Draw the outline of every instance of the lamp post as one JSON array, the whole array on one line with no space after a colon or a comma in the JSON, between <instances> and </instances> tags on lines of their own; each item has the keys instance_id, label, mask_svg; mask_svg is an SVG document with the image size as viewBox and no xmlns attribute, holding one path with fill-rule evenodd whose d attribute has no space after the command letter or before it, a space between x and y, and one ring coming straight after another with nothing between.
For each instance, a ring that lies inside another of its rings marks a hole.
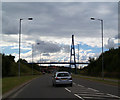
<instances>
[{"instance_id":1,"label":"lamp post","mask_svg":"<svg viewBox=\"0 0 120 100\"><path fill-rule=\"evenodd\" d=\"M34 51L33 47L35 44L32 44L32 76L33 74L33 49ZM37 43L38 46L40 43Z\"/></svg>"},{"instance_id":2,"label":"lamp post","mask_svg":"<svg viewBox=\"0 0 120 100\"><path fill-rule=\"evenodd\" d=\"M33 74L33 43L32 45L32 76Z\"/></svg>"},{"instance_id":3,"label":"lamp post","mask_svg":"<svg viewBox=\"0 0 120 100\"><path fill-rule=\"evenodd\" d=\"M40 62L41 60L41 51L40 53ZM37 43L37 45L40 45L40 43Z\"/></svg>"},{"instance_id":4,"label":"lamp post","mask_svg":"<svg viewBox=\"0 0 120 100\"><path fill-rule=\"evenodd\" d=\"M41 51L40 53L40 61L41 63ZM40 45L40 43L37 43L37 45ZM40 65L41 65L42 64L40 64Z\"/></svg>"},{"instance_id":5,"label":"lamp post","mask_svg":"<svg viewBox=\"0 0 120 100\"><path fill-rule=\"evenodd\" d=\"M79 61L79 43L78 45L78 63ZM79 68L79 63L78 66Z\"/></svg>"},{"instance_id":6,"label":"lamp post","mask_svg":"<svg viewBox=\"0 0 120 100\"><path fill-rule=\"evenodd\" d=\"M104 70L103 57L103 20L101 19L91 18L91 20L99 20L101 23L101 29L102 41L102 78L104 81Z\"/></svg>"},{"instance_id":7,"label":"lamp post","mask_svg":"<svg viewBox=\"0 0 120 100\"><path fill-rule=\"evenodd\" d=\"M41 51L40 53L40 63L41 61ZM37 43L37 45L40 45L40 43ZM41 68L41 63L40 66Z\"/></svg>"},{"instance_id":8,"label":"lamp post","mask_svg":"<svg viewBox=\"0 0 120 100\"><path fill-rule=\"evenodd\" d=\"M18 75L20 78L20 52L21 40L21 23L23 19L19 19L19 60L18 71ZM26 18L29 20L33 20L33 18Z\"/></svg>"}]
</instances>

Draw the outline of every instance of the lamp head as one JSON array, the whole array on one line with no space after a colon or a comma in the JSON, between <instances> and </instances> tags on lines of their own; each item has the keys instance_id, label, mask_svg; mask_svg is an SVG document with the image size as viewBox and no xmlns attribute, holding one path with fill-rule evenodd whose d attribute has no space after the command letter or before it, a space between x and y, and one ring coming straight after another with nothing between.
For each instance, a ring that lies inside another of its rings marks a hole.
<instances>
[{"instance_id":1,"label":"lamp head","mask_svg":"<svg viewBox=\"0 0 120 100\"><path fill-rule=\"evenodd\" d=\"M95 20L95 18L91 18L91 20Z\"/></svg>"},{"instance_id":2,"label":"lamp head","mask_svg":"<svg viewBox=\"0 0 120 100\"><path fill-rule=\"evenodd\" d=\"M33 20L33 18L28 18L28 20Z\"/></svg>"},{"instance_id":3,"label":"lamp head","mask_svg":"<svg viewBox=\"0 0 120 100\"><path fill-rule=\"evenodd\" d=\"M38 46L40 43L37 43Z\"/></svg>"}]
</instances>

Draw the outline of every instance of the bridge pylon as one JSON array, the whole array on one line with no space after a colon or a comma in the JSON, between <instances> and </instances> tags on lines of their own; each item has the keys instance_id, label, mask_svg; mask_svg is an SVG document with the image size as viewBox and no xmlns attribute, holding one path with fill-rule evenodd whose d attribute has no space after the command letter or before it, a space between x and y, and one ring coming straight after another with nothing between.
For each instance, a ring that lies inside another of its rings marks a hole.
<instances>
[{"instance_id":1,"label":"bridge pylon","mask_svg":"<svg viewBox=\"0 0 120 100\"><path fill-rule=\"evenodd\" d=\"M74 39L74 35L72 35L72 41L70 53L70 70L71 72L71 65L74 65L75 67L75 74L77 74L76 61L75 56L75 52ZM71 63L72 62L72 58L73 56L73 62L75 63Z\"/></svg>"}]
</instances>

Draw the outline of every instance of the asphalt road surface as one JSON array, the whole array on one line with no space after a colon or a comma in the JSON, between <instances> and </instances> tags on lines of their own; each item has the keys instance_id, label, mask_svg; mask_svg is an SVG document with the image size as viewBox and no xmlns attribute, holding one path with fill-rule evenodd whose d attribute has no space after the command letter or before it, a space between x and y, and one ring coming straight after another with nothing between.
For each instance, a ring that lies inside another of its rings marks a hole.
<instances>
[{"instance_id":1,"label":"asphalt road surface","mask_svg":"<svg viewBox=\"0 0 120 100\"><path fill-rule=\"evenodd\" d=\"M12 96L12 98L62 98L67 99L67 98L83 100L99 100L119 100L120 98L118 95L118 87L107 85L96 82L86 80L78 78L73 78L73 85L72 87L68 86L63 86L53 87L52 84L51 75L46 74L42 76L41 77L34 80L27 85Z\"/></svg>"}]
</instances>

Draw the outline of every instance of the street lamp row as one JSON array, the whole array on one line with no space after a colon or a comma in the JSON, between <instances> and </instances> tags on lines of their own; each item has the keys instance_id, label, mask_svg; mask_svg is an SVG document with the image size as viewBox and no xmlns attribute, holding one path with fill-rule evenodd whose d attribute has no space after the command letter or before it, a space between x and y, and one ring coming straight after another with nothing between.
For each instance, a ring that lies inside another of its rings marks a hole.
<instances>
[{"instance_id":1,"label":"street lamp row","mask_svg":"<svg viewBox=\"0 0 120 100\"><path fill-rule=\"evenodd\" d=\"M32 45L32 76L33 74L33 43ZM41 52L40 54L40 62L41 60ZM40 43L37 43L38 46Z\"/></svg>"},{"instance_id":2,"label":"street lamp row","mask_svg":"<svg viewBox=\"0 0 120 100\"><path fill-rule=\"evenodd\" d=\"M91 18L91 20L99 20L101 22L101 26L102 40L102 77L104 81L104 70L103 57L103 20L101 19ZM19 59L18 72L19 78L20 76L20 53L21 39L21 23L23 19L19 19ZM32 64L33 62L33 44L32 46ZM26 18L29 20L33 20L33 18ZM33 63L32 65L32 75L33 73ZM25 19L25 18L24 17L24 19ZM39 46L39 43L38 44Z\"/></svg>"},{"instance_id":3,"label":"street lamp row","mask_svg":"<svg viewBox=\"0 0 120 100\"><path fill-rule=\"evenodd\" d=\"M21 26L22 22L21 24L22 20L23 20L27 18L23 18L21 19L19 19L19 60L18 71L18 75L20 78L20 54L21 48L20 50L21 42ZM28 18L27 19L28 20L33 20L33 18Z\"/></svg>"},{"instance_id":4,"label":"street lamp row","mask_svg":"<svg viewBox=\"0 0 120 100\"><path fill-rule=\"evenodd\" d=\"M104 64L103 59L103 20L101 19L91 18L91 20L99 20L101 23L101 29L102 41L102 78L104 81L104 66L103 62Z\"/></svg>"}]
</instances>

